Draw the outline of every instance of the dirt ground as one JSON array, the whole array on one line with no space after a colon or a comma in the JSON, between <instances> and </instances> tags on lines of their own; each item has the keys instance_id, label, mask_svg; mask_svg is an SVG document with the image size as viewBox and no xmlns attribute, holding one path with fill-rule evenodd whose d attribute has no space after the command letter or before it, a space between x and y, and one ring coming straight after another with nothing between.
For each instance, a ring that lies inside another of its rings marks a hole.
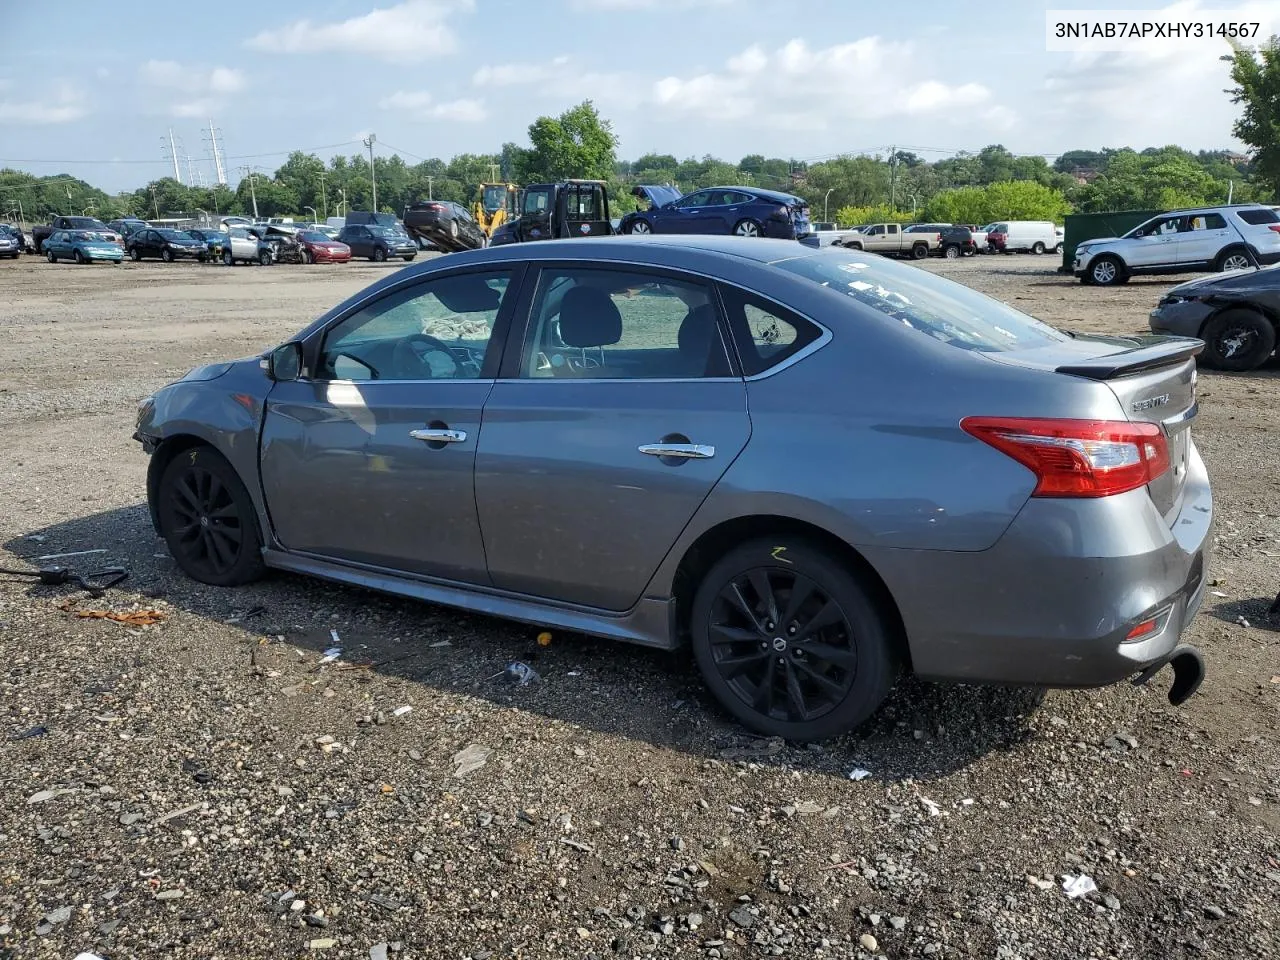
<instances>
[{"instance_id":1,"label":"dirt ground","mask_svg":"<svg viewBox=\"0 0 1280 960\"><path fill-rule=\"evenodd\" d=\"M0 579L0 958L298 957L505 958L981 957L994 959L1280 957L1280 625L1264 613L1280 585L1280 381L1275 364L1249 375L1202 374L1196 437L1215 482L1219 521L1210 595L1187 637L1206 654L1208 678L1185 708L1169 707L1165 683L1047 694L903 682L880 715L855 735L809 748L749 738L710 701L689 659L560 634L544 649L527 628L282 574L241 590L208 589L181 576L151 529L143 502L146 458L131 437L136 400L202 362L257 353L395 266L50 265L32 257L0 264L0 566L26 566L42 555L100 549L65 561L83 570L123 563L132 576L98 601L74 589ZM924 265L1067 329L1138 333L1168 282L1139 280L1117 289L1087 288L1053 272L1054 258L1018 255ZM542 679L522 687L500 677L510 660L529 662ZM1086 874L1100 889L1076 900L1064 894L1063 877ZM145 626L80 615L150 611L160 622ZM320 662L337 631L345 660Z\"/></svg>"}]
</instances>

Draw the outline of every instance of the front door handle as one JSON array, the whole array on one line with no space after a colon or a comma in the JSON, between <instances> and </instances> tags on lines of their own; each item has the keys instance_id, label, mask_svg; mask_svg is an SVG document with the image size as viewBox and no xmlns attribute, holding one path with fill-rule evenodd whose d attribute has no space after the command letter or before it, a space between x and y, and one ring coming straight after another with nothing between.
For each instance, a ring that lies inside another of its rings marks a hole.
<instances>
[{"instance_id":1,"label":"front door handle","mask_svg":"<svg viewBox=\"0 0 1280 960\"><path fill-rule=\"evenodd\" d=\"M662 458L706 459L715 456L715 446L689 443L658 443L641 445L638 449L641 453Z\"/></svg>"},{"instance_id":2,"label":"front door handle","mask_svg":"<svg viewBox=\"0 0 1280 960\"><path fill-rule=\"evenodd\" d=\"M428 428L410 430L409 437L427 442L438 442L449 443L464 442L468 436L465 431L442 428Z\"/></svg>"}]
</instances>

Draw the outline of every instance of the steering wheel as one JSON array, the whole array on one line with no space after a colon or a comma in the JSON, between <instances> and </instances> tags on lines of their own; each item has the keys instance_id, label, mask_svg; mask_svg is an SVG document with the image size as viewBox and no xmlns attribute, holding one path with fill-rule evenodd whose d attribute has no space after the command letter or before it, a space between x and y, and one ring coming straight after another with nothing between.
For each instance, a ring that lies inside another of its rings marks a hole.
<instances>
[{"instance_id":1,"label":"steering wheel","mask_svg":"<svg viewBox=\"0 0 1280 960\"><path fill-rule=\"evenodd\" d=\"M421 333L414 333L397 342L393 350L393 359L396 368L403 371L419 369L425 373L427 379L449 379L458 377L460 365L448 346L435 337ZM445 366L437 358L443 358Z\"/></svg>"}]
</instances>

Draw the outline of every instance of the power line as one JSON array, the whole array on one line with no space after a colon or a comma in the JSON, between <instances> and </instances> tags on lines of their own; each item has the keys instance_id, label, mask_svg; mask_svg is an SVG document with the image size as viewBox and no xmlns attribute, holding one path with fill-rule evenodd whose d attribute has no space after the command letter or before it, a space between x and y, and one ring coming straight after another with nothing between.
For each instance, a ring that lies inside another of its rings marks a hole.
<instances>
[{"instance_id":1,"label":"power line","mask_svg":"<svg viewBox=\"0 0 1280 960\"><path fill-rule=\"evenodd\" d=\"M159 160L131 159L28 159L0 158L0 163L13 164L91 164L104 165L109 164L168 165L171 161L167 158ZM230 156L225 154L223 160L235 160L256 159L279 156L286 156L294 152L309 153L346 146L361 142L361 140L354 139L338 143L304 148L295 148L263 153Z\"/></svg>"}]
</instances>

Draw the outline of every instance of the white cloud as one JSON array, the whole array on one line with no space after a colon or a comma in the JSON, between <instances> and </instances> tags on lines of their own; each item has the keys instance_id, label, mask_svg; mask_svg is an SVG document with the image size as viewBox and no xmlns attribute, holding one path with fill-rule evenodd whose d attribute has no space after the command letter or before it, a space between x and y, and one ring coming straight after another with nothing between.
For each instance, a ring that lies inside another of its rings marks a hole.
<instances>
[{"instance_id":1,"label":"white cloud","mask_svg":"<svg viewBox=\"0 0 1280 960\"><path fill-rule=\"evenodd\" d=\"M182 64L171 60L148 60L139 67L139 80L151 91L171 97L166 109L171 116L183 118L206 117L225 105L226 98L247 89L247 79L244 73L237 69L221 66L206 69Z\"/></svg>"},{"instance_id":2,"label":"white cloud","mask_svg":"<svg viewBox=\"0 0 1280 960\"><path fill-rule=\"evenodd\" d=\"M626 10L683 9L702 7L722 7L731 5L738 0L573 0L573 7L583 10L599 10L603 11Z\"/></svg>"},{"instance_id":3,"label":"white cloud","mask_svg":"<svg viewBox=\"0 0 1280 960\"><path fill-rule=\"evenodd\" d=\"M85 96L81 90L68 84L54 84L52 95L30 100L18 100L0 96L0 124L43 126L73 122L86 116ZM7 81L0 84L0 93L13 86Z\"/></svg>"},{"instance_id":4,"label":"white cloud","mask_svg":"<svg viewBox=\"0 0 1280 960\"><path fill-rule=\"evenodd\" d=\"M438 103L429 91L406 91L400 90L381 100L378 105L383 109L396 111L418 120L442 120L460 122L479 122L487 119L488 113L482 100L466 98Z\"/></svg>"},{"instance_id":5,"label":"white cloud","mask_svg":"<svg viewBox=\"0 0 1280 960\"><path fill-rule=\"evenodd\" d=\"M427 55L452 53L457 47L457 38L448 21L458 11L469 11L474 8L474 0L406 0L401 3L337 22L317 23L307 19L298 20L278 29L262 31L246 41L246 46L260 50L282 53L341 53L367 55L393 61L418 60Z\"/></svg>"},{"instance_id":6,"label":"white cloud","mask_svg":"<svg viewBox=\"0 0 1280 960\"><path fill-rule=\"evenodd\" d=\"M713 122L730 123L751 117L775 129L821 131L842 123L904 116L944 117L953 122L981 117L983 111L1007 125L1014 119L1008 107L994 115L991 90L979 83L927 78L920 66L929 62L910 43L885 41L875 36L823 48L810 48L804 40L794 39L772 52L756 44L727 59L723 70L688 76L668 76L652 83L650 99L671 117L690 116Z\"/></svg>"},{"instance_id":7,"label":"white cloud","mask_svg":"<svg viewBox=\"0 0 1280 960\"><path fill-rule=\"evenodd\" d=\"M554 58L549 64L541 63L515 63L482 66L473 74L472 81L475 86L492 86L496 87L542 83L561 77L566 73L569 57L562 55Z\"/></svg>"}]
</instances>

